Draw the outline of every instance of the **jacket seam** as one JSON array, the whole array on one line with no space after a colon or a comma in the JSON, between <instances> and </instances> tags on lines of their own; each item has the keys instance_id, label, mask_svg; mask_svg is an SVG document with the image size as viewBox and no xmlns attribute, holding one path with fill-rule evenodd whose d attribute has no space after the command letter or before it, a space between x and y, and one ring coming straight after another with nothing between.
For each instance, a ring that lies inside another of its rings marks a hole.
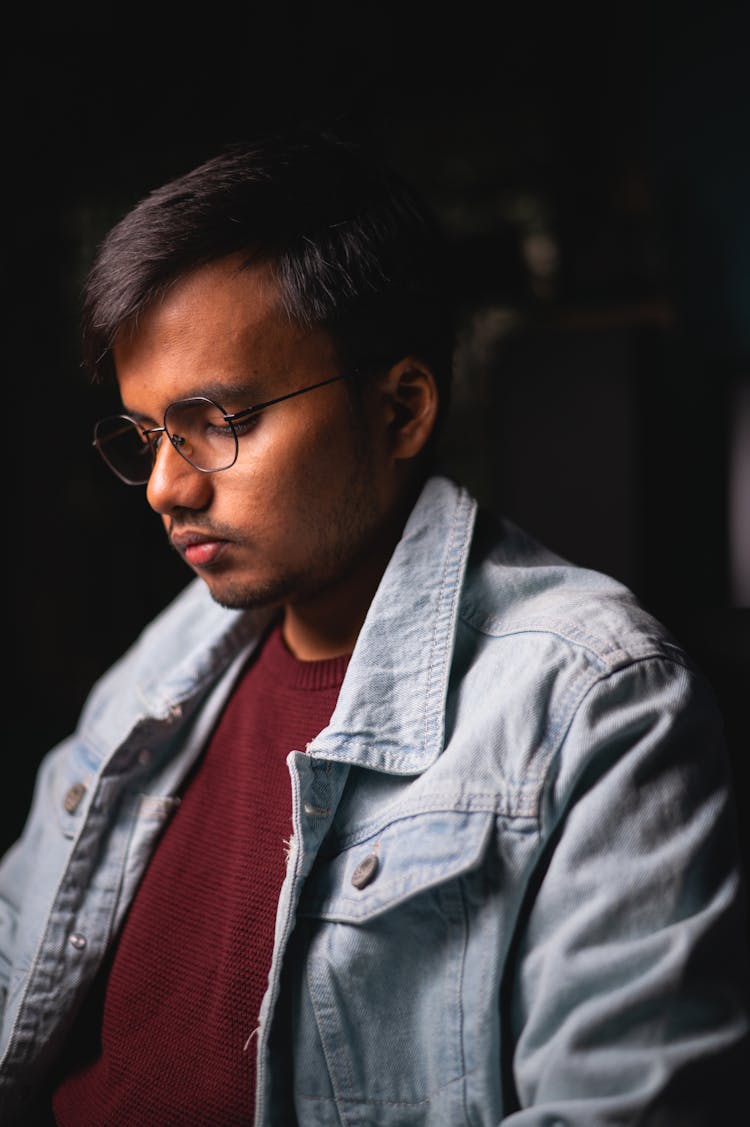
<instances>
[{"instance_id":1,"label":"jacket seam","mask_svg":"<svg viewBox=\"0 0 750 1127\"><path fill-rule=\"evenodd\" d=\"M546 841L554 832L561 818L565 816L567 809L567 802L561 804L555 824L545 834L545 828L542 824L543 820L544 795L548 790L551 783L550 775L553 762L559 759L573 724L586 700L594 691L602 686L615 675L649 662L661 662L681 668L689 668L682 662L658 653L652 653L636 657L618 666L606 670L598 677L591 681L581 694L571 710L557 743L547 759L539 794L539 825L541 837ZM571 784L570 790L571 794L577 780L590 760L583 760Z\"/></svg>"}]
</instances>

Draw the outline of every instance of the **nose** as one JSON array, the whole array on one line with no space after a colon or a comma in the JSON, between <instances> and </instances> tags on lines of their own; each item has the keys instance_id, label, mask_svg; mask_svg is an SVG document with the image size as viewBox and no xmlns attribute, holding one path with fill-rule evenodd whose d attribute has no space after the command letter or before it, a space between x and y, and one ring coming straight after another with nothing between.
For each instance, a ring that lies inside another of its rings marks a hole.
<instances>
[{"instance_id":1,"label":"nose","mask_svg":"<svg viewBox=\"0 0 750 1127\"><path fill-rule=\"evenodd\" d=\"M192 466L165 437L160 443L156 454L153 468L147 484L147 501L154 511L163 516L168 514L178 507L198 510L204 509L210 500L213 488L212 475L201 471Z\"/></svg>"}]
</instances>

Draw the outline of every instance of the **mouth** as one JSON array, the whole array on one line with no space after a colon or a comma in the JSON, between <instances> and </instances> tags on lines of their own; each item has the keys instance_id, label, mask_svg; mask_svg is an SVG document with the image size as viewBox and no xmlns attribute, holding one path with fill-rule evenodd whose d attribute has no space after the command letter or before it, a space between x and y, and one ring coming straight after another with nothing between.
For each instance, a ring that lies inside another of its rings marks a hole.
<instances>
[{"instance_id":1,"label":"mouth","mask_svg":"<svg viewBox=\"0 0 750 1127\"><path fill-rule=\"evenodd\" d=\"M173 546L189 565L195 568L202 568L211 566L217 562L229 545L229 541L205 534L184 532L172 534L170 539Z\"/></svg>"}]
</instances>

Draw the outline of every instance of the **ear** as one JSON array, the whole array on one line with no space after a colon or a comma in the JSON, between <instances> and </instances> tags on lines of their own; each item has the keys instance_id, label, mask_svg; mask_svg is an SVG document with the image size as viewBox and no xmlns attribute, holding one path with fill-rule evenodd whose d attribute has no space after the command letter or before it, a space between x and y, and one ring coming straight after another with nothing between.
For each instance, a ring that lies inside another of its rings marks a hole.
<instances>
[{"instance_id":1,"label":"ear","mask_svg":"<svg viewBox=\"0 0 750 1127\"><path fill-rule=\"evenodd\" d=\"M405 357L393 366L382 379L380 386L385 402L390 453L396 460L416 458L425 447L434 429L438 412L439 398L436 380L432 371L423 361L414 357Z\"/></svg>"}]
</instances>

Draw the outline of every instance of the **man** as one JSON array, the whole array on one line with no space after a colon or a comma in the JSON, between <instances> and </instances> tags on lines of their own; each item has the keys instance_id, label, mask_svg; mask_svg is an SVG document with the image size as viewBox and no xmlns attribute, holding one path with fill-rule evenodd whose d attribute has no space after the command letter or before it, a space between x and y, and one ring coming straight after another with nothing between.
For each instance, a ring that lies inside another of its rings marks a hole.
<instances>
[{"instance_id":1,"label":"man","mask_svg":"<svg viewBox=\"0 0 750 1127\"><path fill-rule=\"evenodd\" d=\"M93 690L77 729L43 764L25 834L4 860L1 877L2 1087L6 1122L76 1124L539 1124L708 1123L733 1105L747 1030L739 859L719 719L710 692L686 657L618 582L559 560L511 524L479 512L465 488L432 471L435 440L448 399L452 342L447 260L431 219L413 192L350 144L306 133L233 148L143 200L106 238L89 277L84 303L84 353L96 377L115 377L123 412L96 425L95 446L124 483L142 485L171 542L197 576Z\"/></svg>"}]
</instances>

